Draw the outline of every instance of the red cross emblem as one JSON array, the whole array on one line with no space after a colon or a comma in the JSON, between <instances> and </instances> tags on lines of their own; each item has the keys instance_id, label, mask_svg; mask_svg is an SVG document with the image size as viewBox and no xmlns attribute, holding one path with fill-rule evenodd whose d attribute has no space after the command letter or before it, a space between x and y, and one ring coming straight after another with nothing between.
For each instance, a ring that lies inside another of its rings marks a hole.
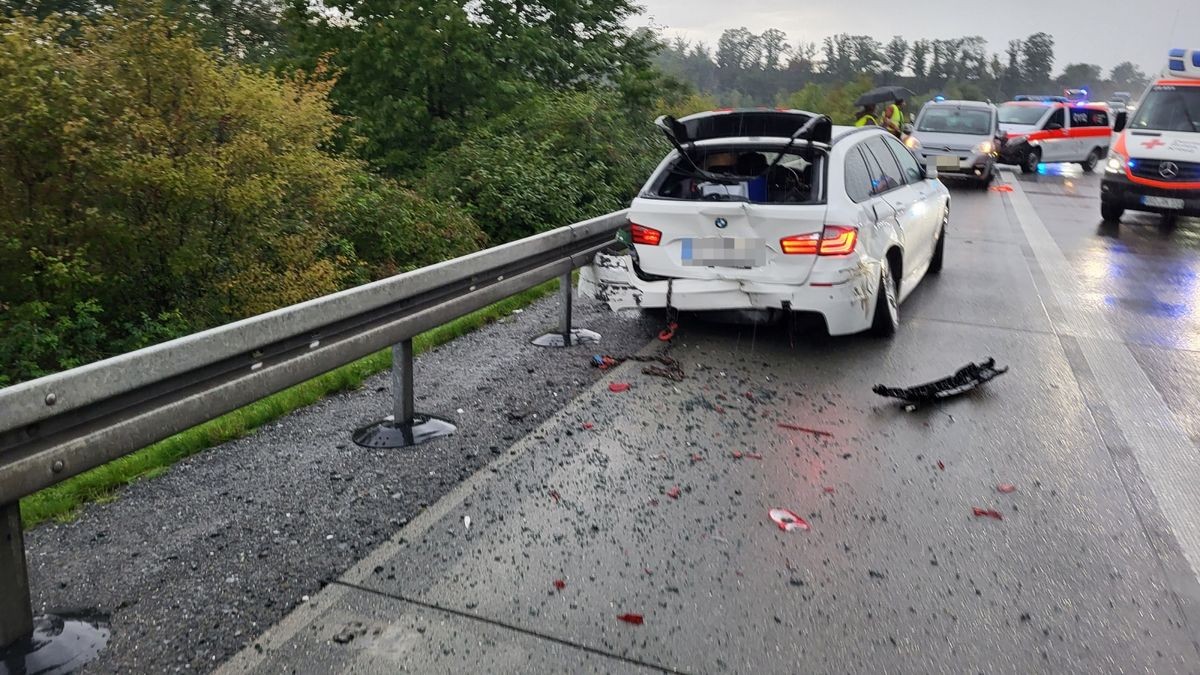
<instances>
[{"instance_id":1,"label":"red cross emblem","mask_svg":"<svg viewBox=\"0 0 1200 675\"><path fill-rule=\"evenodd\" d=\"M1153 150L1155 148L1161 146L1166 145L1164 142L1157 138L1142 143L1143 147Z\"/></svg>"}]
</instances>

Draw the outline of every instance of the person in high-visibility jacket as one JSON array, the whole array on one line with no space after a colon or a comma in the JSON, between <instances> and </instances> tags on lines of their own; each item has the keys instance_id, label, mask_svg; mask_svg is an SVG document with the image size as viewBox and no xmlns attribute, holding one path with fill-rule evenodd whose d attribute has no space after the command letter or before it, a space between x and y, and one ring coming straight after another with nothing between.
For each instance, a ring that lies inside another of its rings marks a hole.
<instances>
[{"instance_id":1,"label":"person in high-visibility jacket","mask_svg":"<svg viewBox=\"0 0 1200 675\"><path fill-rule=\"evenodd\" d=\"M872 126L878 125L878 122L875 116L875 110L874 106L862 106L859 110L855 127Z\"/></svg>"},{"instance_id":2,"label":"person in high-visibility jacket","mask_svg":"<svg viewBox=\"0 0 1200 675\"><path fill-rule=\"evenodd\" d=\"M904 122L904 116L903 107L905 102L903 99L899 99L886 107L883 116L883 125L887 130L898 138L902 137L902 129Z\"/></svg>"}]
</instances>

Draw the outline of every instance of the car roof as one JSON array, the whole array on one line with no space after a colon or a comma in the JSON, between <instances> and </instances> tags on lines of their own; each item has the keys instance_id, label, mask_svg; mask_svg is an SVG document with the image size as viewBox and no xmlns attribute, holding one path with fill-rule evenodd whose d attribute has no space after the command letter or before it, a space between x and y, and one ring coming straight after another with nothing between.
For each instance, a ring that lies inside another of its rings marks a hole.
<instances>
[{"instance_id":1,"label":"car roof","mask_svg":"<svg viewBox=\"0 0 1200 675\"><path fill-rule=\"evenodd\" d=\"M940 101L931 101L925 105L931 106L944 107L949 107L972 108L988 110L995 108L993 104L989 102L973 100L944 100Z\"/></svg>"}]
</instances>

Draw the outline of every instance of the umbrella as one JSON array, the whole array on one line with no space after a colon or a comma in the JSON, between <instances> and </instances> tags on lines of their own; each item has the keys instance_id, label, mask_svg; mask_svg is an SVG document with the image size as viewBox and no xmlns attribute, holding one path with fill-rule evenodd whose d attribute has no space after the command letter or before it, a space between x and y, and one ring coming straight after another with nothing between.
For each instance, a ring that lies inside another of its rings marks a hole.
<instances>
[{"instance_id":1,"label":"umbrella","mask_svg":"<svg viewBox=\"0 0 1200 675\"><path fill-rule=\"evenodd\" d=\"M882 86L869 90L860 96L855 100L854 105L859 106L877 105L879 103L910 99L914 97L914 93L906 87L900 86Z\"/></svg>"}]
</instances>

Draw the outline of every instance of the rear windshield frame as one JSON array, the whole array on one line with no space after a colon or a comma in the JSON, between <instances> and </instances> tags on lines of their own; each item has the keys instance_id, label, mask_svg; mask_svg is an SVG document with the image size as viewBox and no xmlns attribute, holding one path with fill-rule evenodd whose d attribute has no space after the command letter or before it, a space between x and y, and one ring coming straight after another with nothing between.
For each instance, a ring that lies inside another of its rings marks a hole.
<instances>
[{"instance_id":1,"label":"rear windshield frame","mask_svg":"<svg viewBox=\"0 0 1200 675\"><path fill-rule=\"evenodd\" d=\"M813 162L812 176L815 182L808 201L798 202L734 200L711 200L721 202L729 201L767 206L799 206L822 205L826 203L828 175L828 162L829 150L821 145L812 146L813 158L807 157L808 149L806 142L798 141L788 150L787 155L794 155ZM677 167L686 162L679 152L673 150L667 159L639 195L643 198L673 201L705 203L710 200L665 196L660 193L663 187ZM708 155L722 153L740 153L753 151L771 154L780 152L787 141L782 139L777 143L725 143L698 145L693 148L684 148L691 151L693 158L697 159L700 154Z\"/></svg>"}]
</instances>

